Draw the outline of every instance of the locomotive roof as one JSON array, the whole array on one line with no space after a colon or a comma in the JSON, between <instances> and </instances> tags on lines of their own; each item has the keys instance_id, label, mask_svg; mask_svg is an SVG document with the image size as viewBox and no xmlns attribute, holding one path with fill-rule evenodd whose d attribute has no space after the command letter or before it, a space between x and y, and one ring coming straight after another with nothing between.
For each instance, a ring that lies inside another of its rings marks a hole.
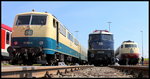
<instances>
[{"instance_id":1,"label":"locomotive roof","mask_svg":"<svg viewBox=\"0 0 150 79\"><path fill-rule=\"evenodd\" d=\"M134 41L129 40L127 41L123 41L123 43L134 43Z\"/></svg>"},{"instance_id":2,"label":"locomotive roof","mask_svg":"<svg viewBox=\"0 0 150 79\"><path fill-rule=\"evenodd\" d=\"M97 30L93 31L94 32L89 34L112 34L112 33L106 30Z\"/></svg>"},{"instance_id":3,"label":"locomotive roof","mask_svg":"<svg viewBox=\"0 0 150 79\"><path fill-rule=\"evenodd\" d=\"M16 14L18 15L22 15L31 14L35 13L33 14L49 14L51 13L43 12L27 12L23 13Z\"/></svg>"},{"instance_id":4,"label":"locomotive roof","mask_svg":"<svg viewBox=\"0 0 150 79\"><path fill-rule=\"evenodd\" d=\"M12 31L12 28L4 24L1 24L1 27L9 31Z\"/></svg>"},{"instance_id":5,"label":"locomotive roof","mask_svg":"<svg viewBox=\"0 0 150 79\"><path fill-rule=\"evenodd\" d=\"M129 40L127 41L122 42L122 44L138 44L136 42Z\"/></svg>"}]
</instances>

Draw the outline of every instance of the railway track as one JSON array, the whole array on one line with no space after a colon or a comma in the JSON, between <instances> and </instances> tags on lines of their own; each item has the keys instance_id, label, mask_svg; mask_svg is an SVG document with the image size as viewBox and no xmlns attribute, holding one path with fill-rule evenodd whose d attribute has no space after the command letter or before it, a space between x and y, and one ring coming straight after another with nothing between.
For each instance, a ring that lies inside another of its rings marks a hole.
<instances>
[{"instance_id":1,"label":"railway track","mask_svg":"<svg viewBox=\"0 0 150 79\"><path fill-rule=\"evenodd\" d=\"M109 67L114 68L126 73L129 74L133 75L134 78L149 78L149 67L148 66L144 66L132 65L126 65L124 66L111 66Z\"/></svg>"},{"instance_id":2,"label":"railway track","mask_svg":"<svg viewBox=\"0 0 150 79\"><path fill-rule=\"evenodd\" d=\"M2 67L1 73L1 77L4 78L149 78L149 70L148 66L113 66L101 67L97 67L86 65L82 66L12 66Z\"/></svg>"},{"instance_id":3,"label":"railway track","mask_svg":"<svg viewBox=\"0 0 150 79\"><path fill-rule=\"evenodd\" d=\"M149 78L149 70L147 66L109 66L107 67L96 67L88 68L84 70L77 71L65 74L61 74L61 76L56 76L56 78Z\"/></svg>"},{"instance_id":4,"label":"railway track","mask_svg":"<svg viewBox=\"0 0 150 79\"><path fill-rule=\"evenodd\" d=\"M80 69L86 69L84 68L94 67L92 66L84 66L80 65L82 66L5 66L7 67L2 66L1 71L1 78L50 78L54 75L58 75L64 73L72 72Z\"/></svg>"},{"instance_id":5,"label":"railway track","mask_svg":"<svg viewBox=\"0 0 150 79\"><path fill-rule=\"evenodd\" d=\"M108 67L92 67L94 68L90 68L83 70L73 72L61 75L62 76L58 76L55 78L131 78L134 76L130 75L126 75L126 74L119 71L119 70Z\"/></svg>"}]
</instances>

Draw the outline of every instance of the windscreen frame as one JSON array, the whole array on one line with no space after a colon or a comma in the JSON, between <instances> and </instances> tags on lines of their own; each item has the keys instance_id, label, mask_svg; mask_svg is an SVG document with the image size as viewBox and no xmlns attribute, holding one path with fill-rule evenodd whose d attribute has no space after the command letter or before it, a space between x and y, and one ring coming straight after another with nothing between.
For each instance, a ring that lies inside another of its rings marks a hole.
<instances>
[{"instance_id":1,"label":"windscreen frame","mask_svg":"<svg viewBox=\"0 0 150 79\"><path fill-rule=\"evenodd\" d=\"M18 15L15 23L16 26L27 25L46 25L47 23L48 15L44 14L27 14L25 15ZM35 16L42 16L43 17L44 15L45 19L45 23L43 24L32 24L33 18ZM18 18L20 17L24 16L22 17L26 16L30 16L30 18L29 18L27 23L25 24L18 24L18 20L19 22Z\"/></svg>"}]
</instances>

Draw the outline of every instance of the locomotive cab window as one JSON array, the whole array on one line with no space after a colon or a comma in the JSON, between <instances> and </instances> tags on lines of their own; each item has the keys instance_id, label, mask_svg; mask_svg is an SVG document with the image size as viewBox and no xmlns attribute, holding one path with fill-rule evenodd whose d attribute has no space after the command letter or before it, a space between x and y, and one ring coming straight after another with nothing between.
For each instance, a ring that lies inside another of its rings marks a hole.
<instances>
[{"instance_id":1,"label":"locomotive cab window","mask_svg":"<svg viewBox=\"0 0 150 79\"><path fill-rule=\"evenodd\" d=\"M23 16L18 16L18 18L16 24L17 25L29 25L30 17L30 15L27 15Z\"/></svg>"},{"instance_id":2,"label":"locomotive cab window","mask_svg":"<svg viewBox=\"0 0 150 79\"><path fill-rule=\"evenodd\" d=\"M104 40L113 41L113 36L111 35L105 34L103 35L102 36L103 41Z\"/></svg>"},{"instance_id":3,"label":"locomotive cab window","mask_svg":"<svg viewBox=\"0 0 150 79\"><path fill-rule=\"evenodd\" d=\"M46 16L42 15L33 15L32 18L31 25L45 25L46 23Z\"/></svg>"},{"instance_id":4,"label":"locomotive cab window","mask_svg":"<svg viewBox=\"0 0 150 79\"><path fill-rule=\"evenodd\" d=\"M10 39L10 35L8 31L6 34L6 44L9 44Z\"/></svg>"},{"instance_id":5,"label":"locomotive cab window","mask_svg":"<svg viewBox=\"0 0 150 79\"><path fill-rule=\"evenodd\" d=\"M123 48L123 45L121 45L121 48Z\"/></svg>"},{"instance_id":6,"label":"locomotive cab window","mask_svg":"<svg viewBox=\"0 0 150 79\"><path fill-rule=\"evenodd\" d=\"M98 34L94 34L90 35L90 38L88 38L92 41L96 41L100 39L100 35Z\"/></svg>"},{"instance_id":7,"label":"locomotive cab window","mask_svg":"<svg viewBox=\"0 0 150 79\"><path fill-rule=\"evenodd\" d=\"M16 25L45 25L46 23L46 21L47 15L20 15L20 17L19 15L17 20Z\"/></svg>"},{"instance_id":8,"label":"locomotive cab window","mask_svg":"<svg viewBox=\"0 0 150 79\"><path fill-rule=\"evenodd\" d=\"M125 48L135 47L136 49L137 45L135 44L125 44Z\"/></svg>"}]
</instances>

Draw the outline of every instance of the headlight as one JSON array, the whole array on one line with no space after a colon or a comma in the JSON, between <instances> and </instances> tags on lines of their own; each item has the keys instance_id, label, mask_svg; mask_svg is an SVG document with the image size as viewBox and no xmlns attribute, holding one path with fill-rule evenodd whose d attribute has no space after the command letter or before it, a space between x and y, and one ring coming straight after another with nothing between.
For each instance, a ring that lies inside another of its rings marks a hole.
<instances>
[{"instance_id":1,"label":"headlight","mask_svg":"<svg viewBox=\"0 0 150 79\"><path fill-rule=\"evenodd\" d=\"M91 54L91 57L94 57L94 54Z\"/></svg>"},{"instance_id":2,"label":"headlight","mask_svg":"<svg viewBox=\"0 0 150 79\"><path fill-rule=\"evenodd\" d=\"M7 48L8 53L11 53L15 51L15 49L10 46Z\"/></svg>"},{"instance_id":3,"label":"headlight","mask_svg":"<svg viewBox=\"0 0 150 79\"><path fill-rule=\"evenodd\" d=\"M19 43L16 41L15 40L14 45L17 45Z\"/></svg>"}]
</instances>

